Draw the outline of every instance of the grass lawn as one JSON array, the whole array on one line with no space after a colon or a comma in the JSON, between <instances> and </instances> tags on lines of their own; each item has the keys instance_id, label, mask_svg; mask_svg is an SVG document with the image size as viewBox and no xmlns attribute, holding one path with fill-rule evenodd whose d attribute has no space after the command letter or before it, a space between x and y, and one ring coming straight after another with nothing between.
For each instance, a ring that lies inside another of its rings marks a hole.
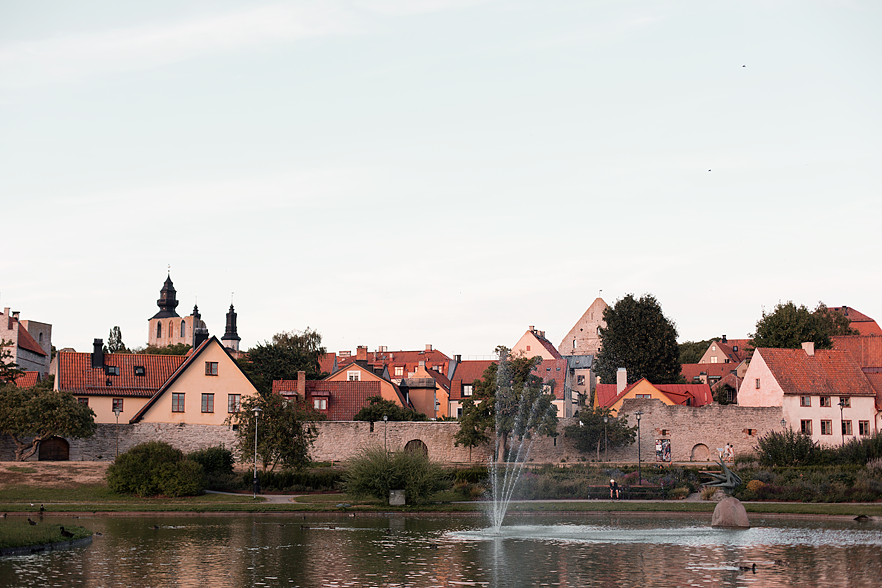
<instances>
[{"instance_id":1,"label":"grass lawn","mask_svg":"<svg viewBox=\"0 0 882 588\"><path fill-rule=\"evenodd\" d=\"M88 537L92 535L91 531L79 526L65 527L65 530L73 534L72 538L61 536L61 525L53 524L39 520L36 526L30 525L25 517L10 517L0 520L0 548L21 547L36 545L43 545L69 541Z\"/></svg>"}]
</instances>

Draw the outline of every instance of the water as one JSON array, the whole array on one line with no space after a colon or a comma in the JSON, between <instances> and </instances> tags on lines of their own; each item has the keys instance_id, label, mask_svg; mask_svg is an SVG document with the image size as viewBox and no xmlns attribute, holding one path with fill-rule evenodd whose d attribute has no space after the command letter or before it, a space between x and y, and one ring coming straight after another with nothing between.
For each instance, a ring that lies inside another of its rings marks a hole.
<instances>
[{"instance_id":1,"label":"water","mask_svg":"<svg viewBox=\"0 0 882 588\"><path fill-rule=\"evenodd\" d=\"M619 513L587 513L544 515L509 514L505 527L490 529L481 515L386 516L304 515L292 514L255 515L133 516L80 518L46 517L53 524L78 524L102 533L88 546L66 551L0 558L0 586L164 587L169 586L258 587L374 586L397 587L474 586L505 587L536 586L694 586L699 587L878 586L882 559L882 522L857 523L849 519L754 517L749 531L710 529L710 514L684 516ZM739 569L757 563L756 573Z\"/></svg>"}]
</instances>

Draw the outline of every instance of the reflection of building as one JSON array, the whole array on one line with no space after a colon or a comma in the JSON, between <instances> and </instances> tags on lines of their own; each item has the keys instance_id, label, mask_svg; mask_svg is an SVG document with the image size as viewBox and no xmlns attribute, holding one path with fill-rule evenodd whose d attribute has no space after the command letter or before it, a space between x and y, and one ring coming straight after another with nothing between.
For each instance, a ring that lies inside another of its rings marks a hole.
<instances>
[{"instance_id":1,"label":"reflection of building","mask_svg":"<svg viewBox=\"0 0 882 588\"><path fill-rule=\"evenodd\" d=\"M51 352L51 336L52 326L49 324L26 320L20 320L18 311L10 312L10 308L6 308L0 315L0 340L12 343L3 348L10 353L12 362L23 370L40 372L41 377L46 376L49 372Z\"/></svg>"}]
</instances>

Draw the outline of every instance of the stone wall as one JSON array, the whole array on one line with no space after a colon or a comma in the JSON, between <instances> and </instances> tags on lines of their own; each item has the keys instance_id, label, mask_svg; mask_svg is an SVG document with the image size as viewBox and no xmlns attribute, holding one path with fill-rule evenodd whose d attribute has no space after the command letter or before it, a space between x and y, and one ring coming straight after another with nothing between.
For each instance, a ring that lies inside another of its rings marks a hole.
<instances>
[{"instance_id":1,"label":"stone wall","mask_svg":"<svg viewBox=\"0 0 882 588\"><path fill-rule=\"evenodd\" d=\"M710 405L701 407L669 406L658 401L629 399L624 402L621 412L628 415L630 424L635 425L634 411L642 410L640 459L646 463L655 463L655 443L657 439L670 439L672 461L681 462L715 460L717 450L729 442L735 447L736 454L752 451L759 437L772 430L781 430L781 407L749 407ZM315 461L339 462L348 460L362 448L373 445L386 447L392 451L400 451L409 443L424 444L431 459L447 463L485 463L493 449L488 445L472 448L454 446L454 436L460 425L456 422L395 422L371 424L367 422L317 422L319 435L310 454ZM140 423L133 425L101 424L94 438L86 440L70 440L70 460L89 461L113 460L118 432L120 453L139 443L152 440L164 440L186 452L222 444L229 448L235 448L235 433L227 426ZM535 463L581 462L595 459L596 453L581 454L563 434L564 428L578 419L565 419L559 423L560 434L556 439L541 437L535 439L528 461ZM609 461L636 462L638 458L637 443L624 448L611 449L608 454ZM0 461L12 461L15 445L5 435L0 443Z\"/></svg>"}]
</instances>

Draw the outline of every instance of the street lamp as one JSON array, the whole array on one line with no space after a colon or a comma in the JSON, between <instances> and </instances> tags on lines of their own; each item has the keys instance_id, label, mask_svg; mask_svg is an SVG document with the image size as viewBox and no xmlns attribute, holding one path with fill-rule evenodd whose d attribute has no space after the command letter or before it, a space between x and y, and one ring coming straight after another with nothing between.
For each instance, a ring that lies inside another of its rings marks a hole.
<instances>
[{"instance_id":1,"label":"street lamp","mask_svg":"<svg viewBox=\"0 0 882 588\"><path fill-rule=\"evenodd\" d=\"M639 410L635 412L635 416L637 420L638 428L638 485L642 485L641 464L641 430L640 423L643 413Z\"/></svg>"},{"instance_id":2,"label":"street lamp","mask_svg":"<svg viewBox=\"0 0 882 588\"><path fill-rule=\"evenodd\" d=\"M605 461L608 461L608 438L607 431L608 415L604 415L603 419L604 423L605 451Z\"/></svg>"},{"instance_id":3,"label":"street lamp","mask_svg":"<svg viewBox=\"0 0 882 588\"><path fill-rule=\"evenodd\" d=\"M386 433L388 417L385 413L383 416L384 426L384 451L387 451L387 433Z\"/></svg>"},{"instance_id":4,"label":"street lamp","mask_svg":"<svg viewBox=\"0 0 882 588\"><path fill-rule=\"evenodd\" d=\"M254 424L255 428L254 432L255 436L254 463L253 490L253 498L256 499L256 496L259 491L259 483L257 475L257 445L258 421L259 415L262 409L256 405L253 409L255 420Z\"/></svg>"},{"instance_id":5,"label":"street lamp","mask_svg":"<svg viewBox=\"0 0 882 588\"><path fill-rule=\"evenodd\" d=\"M844 425L843 414L843 410L846 404L841 396L838 405L840 408L840 417L841 439L842 445L844 445L844 432L845 430Z\"/></svg>"},{"instance_id":6,"label":"street lamp","mask_svg":"<svg viewBox=\"0 0 882 588\"><path fill-rule=\"evenodd\" d=\"M116 417L116 429L115 427L116 435L116 456L118 459L119 451L119 442L118 444L119 439L118 428L119 422L118 422L121 411L121 407L118 403L113 409L113 411Z\"/></svg>"},{"instance_id":7,"label":"street lamp","mask_svg":"<svg viewBox=\"0 0 882 588\"><path fill-rule=\"evenodd\" d=\"M781 422L782 429L785 428L786 428L786 421L783 417L780 422Z\"/></svg>"}]
</instances>

